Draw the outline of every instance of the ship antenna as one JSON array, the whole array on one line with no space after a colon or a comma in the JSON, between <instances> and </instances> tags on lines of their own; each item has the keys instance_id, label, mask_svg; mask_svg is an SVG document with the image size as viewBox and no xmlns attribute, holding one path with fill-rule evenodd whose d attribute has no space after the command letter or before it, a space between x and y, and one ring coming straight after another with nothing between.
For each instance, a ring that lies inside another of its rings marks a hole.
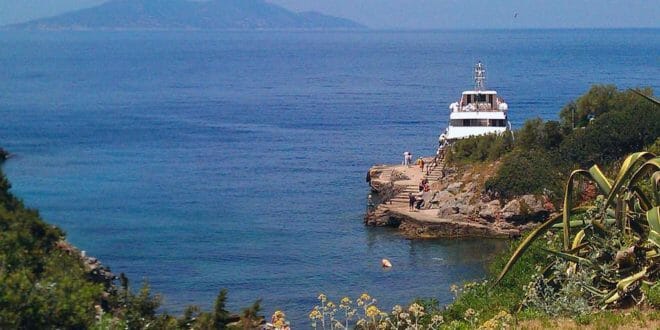
<instances>
[{"instance_id":1,"label":"ship antenna","mask_svg":"<svg viewBox=\"0 0 660 330\"><path fill-rule=\"evenodd\" d=\"M484 66L480 61L476 64L474 72L475 86L475 90L479 91L484 90L485 90L485 80L486 76L485 75L486 71Z\"/></svg>"}]
</instances>

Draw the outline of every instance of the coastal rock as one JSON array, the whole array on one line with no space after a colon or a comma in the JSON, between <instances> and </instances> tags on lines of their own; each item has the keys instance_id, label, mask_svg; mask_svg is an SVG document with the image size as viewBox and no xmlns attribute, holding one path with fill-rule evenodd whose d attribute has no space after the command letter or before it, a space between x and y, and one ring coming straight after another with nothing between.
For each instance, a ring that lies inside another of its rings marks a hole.
<instances>
[{"instance_id":1,"label":"coastal rock","mask_svg":"<svg viewBox=\"0 0 660 330\"><path fill-rule=\"evenodd\" d=\"M474 193L475 193L477 189L476 190L477 185L476 182L473 181L466 184L463 190L467 192Z\"/></svg>"},{"instance_id":2,"label":"coastal rock","mask_svg":"<svg viewBox=\"0 0 660 330\"><path fill-rule=\"evenodd\" d=\"M479 214L479 218L480 217L490 222L496 221L495 220L497 216L497 215L500 211L500 204L499 200L494 200L489 202L480 204Z\"/></svg>"},{"instance_id":3,"label":"coastal rock","mask_svg":"<svg viewBox=\"0 0 660 330\"><path fill-rule=\"evenodd\" d=\"M462 182L455 182L450 184L449 184L446 189L449 192L453 194L455 194L459 193L463 184Z\"/></svg>"},{"instance_id":4,"label":"coastal rock","mask_svg":"<svg viewBox=\"0 0 660 330\"><path fill-rule=\"evenodd\" d=\"M414 219L404 219L399 228L403 235L409 238L420 239L445 238L489 237L490 238L507 238L519 236L520 232L515 229L504 229L490 225L484 225L476 222L449 220L442 220L430 222L421 221Z\"/></svg>"},{"instance_id":5,"label":"coastal rock","mask_svg":"<svg viewBox=\"0 0 660 330\"><path fill-rule=\"evenodd\" d=\"M469 216L475 214L478 209L478 207L477 205L469 204L463 204L459 212L464 215Z\"/></svg>"},{"instance_id":6,"label":"coastal rock","mask_svg":"<svg viewBox=\"0 0 660 330\"><path fill-rule=\"evenodd\" d=\"M544 202L543 198L532 195L524 195L511 201L504 206L501 211L503 218L508 221L517 221L515 222L534 220L547 216L549 212L544 207Z\"/></svg>"},{"instance_id":7,"label":"coastal rock","mask_svg":"<svg viewBox=\"0 0 660 330\"><path fill-rule=\"evenodd\" d=\"M91 257L86 255L85 251L81 251L79 250L68 242L64 241L61 241L56 244L57 249L67 254L77 256L83 261L87 274L94 282L103 284L107 288L112 286L116 277L110 270L110 269L102 264L97 258Z\"/></svg>"},{"instance_id":8,"label":"coastal rock","mask_svg":"<svg viewBox=\"0 0 660 330\"><path fill-rule=\"evenodd\" d=\"M453 207L449 207L445 206L443 207L442 207L438 210L437 215L441 218L447 218L452 215L457 213L457 210Z\"/></svg>"},{"instance_id":9,"label":"coastal rock","mask_svg":"<svg viewBox=\"0 0 660 330\"><path fill-rule=\"evenodd\" d=\"M436 196L436 200L438 200L441 205L448 204L446 203L452 202L456 200L455 196L449 192L445 190L441 191L440 190Z\"/></svg>"},{"instance_id":10,"label":"coastal rock","mask_svg":"<svg viewBox=\"0 0 660 330\"><path fill-rule=\"evenodd\" d=\"M435 194L432 205L428 205L429 195L426 199L427 203L420 210L408 211L408 193L417 193L418 184L424 175L416 168L409 168L399 165L376 165L370 170L373 199L377 206L365 215L365 224L369 226L384 226L398 228L408 238L462 237L516 237L538 224L534 221L548 215L547 204L543 198L530 195L521 196L503 205L500 200L483 193L480 184L494 173L497 167L491 166L475 168L469 166L461 169L444 168L446 175L431 184L431 195ZM438 175L438 171L431 176L435 179Z\"/></svg>"}]
</instances>

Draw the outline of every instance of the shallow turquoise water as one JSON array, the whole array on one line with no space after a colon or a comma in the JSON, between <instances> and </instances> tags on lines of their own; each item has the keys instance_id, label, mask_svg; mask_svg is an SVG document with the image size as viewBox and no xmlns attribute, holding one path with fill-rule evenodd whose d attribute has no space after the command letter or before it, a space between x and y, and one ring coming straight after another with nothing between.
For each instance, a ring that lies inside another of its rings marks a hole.
<instances>
[{"instance_id":1,"label":"shallow turquoise water","mask_svg":"<svg viewBox=\"0 0 660 330\"><path fill-rule=\"evenodd\" d=\"M321 290L332 298L369 292L386 308L419 297L434 297L444 304L451 300L449 284L482 277L486 261L506 243L486 240L452 241L407 241L391 230L366 228L361 224L367 188L363 178L369 165L397 161L405 149L416 154L432 154L438 133L445 127L449 104L472 85L471 68L478 59L487 64L487 86L497 89L508 103L514 127L531 117L554 119L561 106L585 92L592 83L612 83L621 87L660 86L660 30L539 30L511 31L296 33L0 33L0 144L17 155L4 166L16 194L66 231L71 241L118 272L126 272L135 284L146 277L155 291L165 294L165 309L176 312L193 303L209 308L220 287L229 288L230 307L236 309L263 297L266 313L282 308L300 326ZM394 268L386 272L379 267L383 256L393 261Z\"/></svg>"}]
</instances>

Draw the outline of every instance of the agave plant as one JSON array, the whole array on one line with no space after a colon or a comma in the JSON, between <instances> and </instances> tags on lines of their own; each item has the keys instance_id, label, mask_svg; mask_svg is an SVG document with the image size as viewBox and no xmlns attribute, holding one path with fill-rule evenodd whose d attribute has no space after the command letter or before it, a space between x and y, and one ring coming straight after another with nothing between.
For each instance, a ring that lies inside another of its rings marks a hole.
<instances>
[{"instance_id":1,"label":"agave plant","mask_svg":"<svg viewBox=\"0 0 660 330\"><path fill-rule=\"evenodd\" d=\"M557 272L550 271L554 263L561 262L569 264L564 269L566 273L579 273L588 280L580 282L581 290L595 306L603 306L638 301L643 297L639 288L643 282L653 285L660 275L660 166L660 158L648 152L639 152L626 157L615 179L608 179L597 165L587 170L575 170L566 182L562 214L553 217L531 232L515 251L495 282L497 284L508 272L530 245L547 231L560 228L563 233L561 251L548 249L548 253L557 257L544 270L542 276L555 286L564 286L569 284L571 276L561 276L550 282L550 277L557 277ZM600 194L590 205L575 206L576 184L581 177L595 182Z\"/></svg>"}]
</instances>

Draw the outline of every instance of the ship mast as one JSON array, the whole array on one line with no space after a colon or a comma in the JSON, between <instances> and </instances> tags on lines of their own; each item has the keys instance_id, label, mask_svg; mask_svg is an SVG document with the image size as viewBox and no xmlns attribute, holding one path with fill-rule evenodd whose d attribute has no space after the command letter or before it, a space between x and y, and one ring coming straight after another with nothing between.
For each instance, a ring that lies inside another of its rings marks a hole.
<instances>
[{"instance_id":1,"label":"ship mast","mask_svg":"<svg viewBox=\"0 0 660 330\"><path fill-rule=\"evenodd\" d=\"M475 90L478 91L485 90L485 81L486 75L485 77L486 71L484 66L480 61L475 65L474 74L475 86Z\"/></svg>"}]
</instances>

